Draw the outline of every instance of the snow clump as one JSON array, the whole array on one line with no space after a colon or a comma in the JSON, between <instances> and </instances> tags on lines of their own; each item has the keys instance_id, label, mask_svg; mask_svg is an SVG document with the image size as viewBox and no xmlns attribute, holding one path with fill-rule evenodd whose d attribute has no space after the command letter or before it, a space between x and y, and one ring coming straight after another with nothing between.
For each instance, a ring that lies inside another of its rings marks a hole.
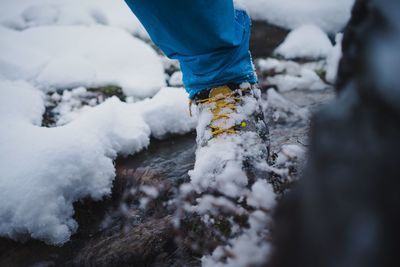
<instances>
[{"instance_id":1,"label":"snow clump","mask_svg":"<svg viewBox=\"0 0 400 267\"><path fill-rule=\"evenodd\" d=\"M328 37L321 29L314 25L304 25L294 30L288 35L283 43L275 50L275 54L279 55L287 59L305 58L306 59L315 59L326 58L329 54L333 48L331 43Z\"/></svg>"},{"instance_id":2,"label":"snow clump","mask_svg":"<svg viewBox=\"0 0 400 267\"><path fill-rule=\"evenodd\" d=\"M148 45L124 31L110 27L100 26L85 27L81 26L45 26L33 28L20 32L0 27L0 33L3 40L0 45L0 66L3 78L11 80L26 80L38 86L41 90L50 91L81 86L88 87L98 87L110 85L120 86L126 95L143 98L153 96L165 83L163 68L161 61L155 51Z\"/></svg>"},{"instance_id":3,"label":"snow clump","mask_svg":"<svg viewBox=\"0 0 400 267\"><path fill-rule=\"evenodd\" d=\"M74 213L73 202L88 196L98 201L111 193L112 182L115 176L113 161L118 154L123 155L133 154L148 146L152 129L154 135L160 136L171 131L182 133L192 130L195 126L196 120L183 111L186 107L187 93L181 88L165 88L160 91L161 96L147 101L147 109L138 103L127 104L114 97L95 107L89 107L72 121L64 126L52 128L40 127L44 106L44 94L26 82L18 81L1 81L0 86L0 171L0 203L0 236L21 240L31 237L45 241L50 244L61 245L69 240L70 236L77 230L78 225L72 217ZM167 115L175 119L174 130L166 124L154 125L155 116L161 121L167 121Z\"/></svg>"},{"instance_id":4,"label":"snow clump","mask_svg":"<svg viewBox=\"0 0 400 267\"><path fill-rule=\"evenodd\" d=\"M285 92L293 90L322 90L330 87L325 83L317 73L317 72L325 69L325 62L312 62L308 64L302 64L292 61L279 60L271 58L258 60L258 64L260 71L267 74L266 80L270 87L276 86L280 92Z\"/></svg>"},{"instance_id":5,"label":"snow clump","mask_svg":"<svg viewBox=\"0 0 400 267\"><path fill-rule=\"evenodd\" d=\"M106 25L123 29L142 38L149 38L145 30L136 17L132 13L129 8L123 0L37 0L33 1L27 0L15 0L11 1L5 0L0 0L1 9L0 10L0 24L15 30L22 30L33 27L56 25L82 25L86 26L97 25Z\"/></svg>"}]
</instances>

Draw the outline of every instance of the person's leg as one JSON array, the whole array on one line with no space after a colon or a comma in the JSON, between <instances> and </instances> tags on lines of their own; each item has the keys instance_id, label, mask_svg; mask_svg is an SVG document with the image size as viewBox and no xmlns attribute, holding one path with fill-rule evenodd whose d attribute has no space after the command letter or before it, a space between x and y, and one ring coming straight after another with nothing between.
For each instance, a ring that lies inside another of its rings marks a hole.
<instances>
[{"instance_id":1,"label":"person's leg","mask_svg":"<svg viewBox=\"0 0 400 267\"><path fill-rule=\"evenodd\" d=\"M234 9L233 0L126 0L128 5L145 27L154 43L170 58L180 60L184 84L192 99L200 91L229 83L240 83L244 82L255 83L257 79L253 69L251 57L249 52L250 20L247 14L243 11Z\"/></svg>"}]
</instances>

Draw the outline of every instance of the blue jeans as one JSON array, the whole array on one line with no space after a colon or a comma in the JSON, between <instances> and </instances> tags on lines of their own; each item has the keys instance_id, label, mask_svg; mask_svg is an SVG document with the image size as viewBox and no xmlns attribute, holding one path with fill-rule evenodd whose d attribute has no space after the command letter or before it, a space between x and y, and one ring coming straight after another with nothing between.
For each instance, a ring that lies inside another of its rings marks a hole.
<instances>
[{"instance_id":1,"label":"blue jeans","mask_svg":"<svg viewBox=\"0 0 400 267\"><path fill-rule=\"evenodd\" d=\"M170 58L179 60L183 74L183 81L191 99L200 91L229 83L240 83L245 82L256 83L257 79L253 67L251 56L249 52L250 24L250 17L242 10L235 10L232 0L125 0L129 6L144 26L155 44Z\"/></svg>"}]
</instances>

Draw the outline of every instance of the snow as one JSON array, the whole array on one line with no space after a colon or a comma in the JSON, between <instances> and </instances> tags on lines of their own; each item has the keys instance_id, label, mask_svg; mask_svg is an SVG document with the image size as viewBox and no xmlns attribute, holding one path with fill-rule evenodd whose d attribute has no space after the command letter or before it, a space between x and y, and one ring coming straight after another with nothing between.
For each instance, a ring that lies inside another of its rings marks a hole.
<instances>
[{"instance_id":1,"label":"snow","mask_svg":"<svg viewBox=\"0 0 400 267\"><path fill-rule=\"evenodd\" d=\"M187 111L182 112L187 106L183 98L187 98L186 92L181 88L164 88L152 99L147 101L146 110L140 103L126 104L114 97L95 107L88 107L75 119L64 126L53 128L40 127L42 114L44 110L44 100L43 93L25 81L1 81L0 86L0 123L1 127L0 138L0 189L2 193L0 197L0 235L21 240L30 237L43 240L50 244L60 245L69 240L70 235L76 231L78 225L72 217L74 212L72 203L87 196L97 200L110 194L115 172L113 161L117 155L134 154L149 145L151 130L156 137L169 132L184 133L193 129L196 118L190 118ZM176 129L172 129L168 123L154 126L154 117L161 121L175 120Z\"/></svg>"},{"instance_id":2,"label":"snow","mask_svg":"<svg viewBox=\"0 0 400 267\"><path fill-rule=\"evenodd\" d=\"M268 209L272 208L275 204L275 194L274 194L272 186L265 180L257 180L252 186L251 191L248 196L247 199L247 204L255 208L259 208Z\"/></svg>"},{"instance_id":3,"label":"snow","mask_svg":"<svg viewBox=\"0 0 400 267\"><path fill-rule=\"evenodd\" d=\"M0 66L3 76L7 79L21 79L29 81L46 91L69 88L80 86L91 87L99 87L107 85L116 85L122 87L125 95L143 98L153 96L165 83L162 63L154 50L142 41L133 37L123 30L104 26L47 26L31 28L21 32L11 30L0 27L0 32L3 41L0 45Z\"/></svg>"},{"instance_id":4,"label":"snow","mask_svg":"<svg viewBox=\"0 0 400 267\"><path fill-rule=\"evenodd\" d=\"M190 132L197 126L199 147L194 168L190 173L190 182L180 187L180 197L188 196L195 191L199 196L195 201L182 207L185 211L199 213L204 221L212 224L213 216L225 216L232 224L232 235L226 238L226 244L217 248L212 254L202 258L203 266L243 266L261 264L270 252L268 227L270 212L276 203L276 195L267 180L267 172L283 173L289 171L269 166L265 161L266 144L258 142L256 133L249 132L230 138L208 140L211 134L206 125L210 122L211 114L206 112L193 112L193 117L189 116L187 94L183 88L165 88L165 79L174 87L182 86L182 75L177 62L158 55L149 45L131 35L148 36L122 0L18 0L12 1L0 0L0 33L2 37L0 44L0 183L0 235L17 240L38 239L54 245L63 245L79 227L73 217L73 203L87 197L99 200L110 195L115 169L113 162L118 155L131 155L144 149L149 145L150 137L160 138ZM259 65L262 72L275 72L267 80L281 91L298 90L321 90L328 87L318 75L317 71L328 69L328 75L334 74L340 51L339 40L333 49L324 32L335 32L342 27L348 18L349 1L341 0L321 3L311 0L293 1L248 0L244 4L255 18L264 19L295 30L281 47L282 55L289 57L327 58L327 62L321 61L310 64L301 64L291 61L271 59L261 60ZM270 89L264 109L272 109L275 120L293 121L309 117L308 110L300 108L284 99L277 91ZM120 86L127 97L125 103L114 96L107 99L93 92L89 88L111 85ZM285 144L278 155L279 164L294 158L304 157L304 150L295 144ZM241 114L234 115L224 126L236 124L254 111L257 106L256 99L245 99ZM265 176L255 181L247 178L242 161L248 157ZM143 207L160 194L156 187L132 188L147 195L139 201ZM52 110L55 115L54 128L41 127L43 111L56 103ZM238 226L228 214L248 216L248 227Z\"/></svg>"},{"instance_id":5,"label":"snow","mask_svg":"<svg viewBox=\"0 0 400 267\"><path fill-rule=\"evenodd\" d=\"M112 99L106 104L98 107L92 112L86 114L74 122L62 128L47 129L35 126L21 116L17 116L13 118L9 116L1 117L2 130L0 139L1 153L1 173L0 187L2 192L1 197L0 218L0 235L15 238L19 236L28 234L32 237L45 240L53 244L61 244L67 241L72 232L76 231L77 223L72 219L73 211L72 203L77 200L86 196L98 199L110 193L111 183L114 176L114 169L112 159L116 154L117 149L123 152L139 150L147 145L149 141L148 135L149 131L140 117L136 116L130 118L135 124L114 120L112 107L116 104L116 100ZM1 106L6 105L17 114L22 114L28 111L18 109L18 105L13 107L13 103L20 102L29 107L32 102L33 88L28 84L1 82ZM38 93L36 93L34 106L44 105ZM36 112L36 123L41 114Z\"/></svg>"},{"instance_id":6,"label":"snow","mask_svg":"<svg viewBox=\"0 0 400 267\"><path fill-rule=\"evenodd\" d=\"M286 144L281 147L281 151L277 153L276 164L278 166L283 166L290 160L297 159L301 159L301 160L305 159L305 149L297 144Z\"/></svg>"},{"instance_id":7,"label":"snow","mask_svg":"<svg viewBox=\"0 0 400 267\"><path fill-rule=\"evenodd\" d=\"M289 33L284 42L275 50L275 54L277 54L287 59L304 58L309 59L313 59L326 58L332 50L332 45L328 37L321 29L314 25L304 25Z\"/></svg>"},{"instance_id":8,"label":"snow","mask_svg":"<svg viewBox=\"0 0 400 267\"><path fill-rule=\"evenodd\" d=\"M1 9L0 10L0 24L15 29L20 30L35 27L49 25L83 25L87 26L92 25L107 25L120 28L142 37L149 38L143 27L138 20L132 13L123 0L37 0L33 1L25 0L15 0L11 1L5 0L0 0Z\"/></svg>"},{"instance_id":9,"label":"snow","mask_svg":"<svg viewBox=\"0 0 400 267\"><path fill-rule=\"evenodd\" d=\"M229 223L232 233L223 239L225 244L218 247L209 255L202 256L202 266L247 266L261 264L271 249L267 241L268 233L265 229L270 220L269 211L274 207L276 195L271 186L267 181L268 174L262 170L269 168L266 160L267 144L260 137L256 131L241 131L232 135L223 134L211 139L211 129L205 126L210 124L212 115L210 111L212 104L197 105L197 112L199 119L197 130L197 144L195 167L189 173L191 179L189 184L181 186L182 195L187 196L191 190L198 194L195 203L184 202L184 208L186 212L199 214L206 225L212 229L219 226L215 225L221 217ZM250 94L241 96L241 105L237 106L234 113L228 106L223 112L231 111L229 119L218 121L213 121L213 125L228 128L241 122L251 120L247 117L259 111L260 89L253 88ZM250 179L244 165L244 161L251 162L251 170L257 173L254 182ZM235 216L248 217L248 228L235 223Z\"/></svg>"},{"instance_id":10,"label":"snow","mask_svg":"<svg viewBox=\"0 0 400 267\"><path fill-rule=\"evenodd\" d=\"M196 162L193 170L189 172L191 178L191 182L197 192L204 192L211 188L231 197L240 197L243 193L243 188L248 184L248 179L243 169L243 163L244 159L254 159L253 163L258 161L265 162L266 144L260 138L255 131L243 131L239 134L229 135L224 134L219 138L212 138L211 128L206 126L211 124L212 118L211 110L214 104L210 103L196 106L199 119L197 127L197 140L198 148L196 152ZM248 117L257 112L260 107L260 102L253 96L260 93L258 89L253 89L251 95L246 95L241 98L242 104L237 107L234 112L226 107L224 111L230 114L228 119L213 121L213 125L227 129L237 125L244 121L250 121L253 119Z\"/></svg>"},{"instance_id":11,"label":"snow","mask_svg":"<svg viewBox=\"0 0 400 267\"><path fill-rule=\"evenodd\" d=\"M132 33L148 38L124 1L100 0L42 0L33 2L25 0L8 1L0 0L0 33L2 37L0 44L0 188L1 192L0 221L0 235L20 240L31 237L42 240L50 244L63 245L78 226L72 217L74 212L72 203L88 196L98 200L110 194L115 172L113 161L118 155L134 154L148 146L151 136L158 138L171 134L183 134L195 129L196 117L189 117L187 105L187 94L183 88L165 88L164 61L149 45L131 35ZM127 104L115 97L107 99L87 89L103 86L119 86L127 97ZM54 128L41 127L45 105L55 114Z\"/></svg>"},{"instance_id":12,"label":"snow","mask_svg":"<svg viewBox=\"0 0 400 267\"><path fill-rule=\"evenodd\" d=\"M169 80L169 84L172 86L183 86L183 73L181 71L177 71L175 72L171 75L171 76Z\"/></svg>"},{"instance_id":13,"label":"snow","mask_svg":"<svg viewBox=\"0 0 400 267\"><path fill-rule=\"evenodd\" d=\"M293 103L282 96L277 91L273 89L268 89L266 96L266 101L263 102L263 109L265 114L269 114L267 116L271 117L273 122L278 123L282 123L295 122L305 120L309 117L309 113L308 108L302 108L298 107L295 103Z\"/></svg>"},{"instance_id":14,"label":"snow","mask_svg":"<svg viewBox=\"0 0 400 267\"><path fill-rule=\"evenodd\" d=\"M162 138L169 134L183 134L191 131L196 127L197 121L196 113L191 116L189 115L188 100L188 95L183 88L163 88L160 92L151 99L139 102L135 105L139 107L144 119L149 126L154 137L158 138Z\"/></svg>"},{"instance_id":15,"label":"snow","mask_svg":"<svg viewBox=\"0 0 400 267\"><path fill-rule=\"evenodd\" d=\"M329 54L327 58L327 72L326 77L327 81L333 84L336 80L338 69L339 63L342 56L342 43L343 35L342 33L338 33L335 38L335 45Z\"/></svg>"},{"instance_id":16,"label":"snow","mask_svg":"<svg viewBox=\"0 0 400 267\"><path fill-rule=\"evenodd\" d=\"M183 88L163 88L153 98L135 102L131 102L142 116L150 128L153 137L161 139L170 134L177 134L186 133L195 128L197 120L195 114L191 117L189 116L188 101L188 96ZM56 124L58 126L64 125L74 120L91 107L103 102L102 96L98 96L94 93L88 92L86 88L82 87L78 87L70 91L63 91L62 95L55 93L50 96L51 101L55 98L60 100L52 111L55 114ZM163 110L163 115L160 117L160 110ZM50 103L49 105L54 105L54 103Z\"/></svg>"},{"instance_id":17,"label":"snow","mask_svg":"<svg viewBox=\"0 0 400 267\"><path fill-rule=\"evenodd\" d=\"M259 60L258 64L261 71L268 73L274 73L274 75L269 75L267 78L268 84L271 86L275 86L282 92L294 90L322 90L330 87L318 76L317 72L325 69L324 62L320 63L321 62L306 64L302 64L292 61L281 61L276 59L270 58Z\"/></svg>"},{"instance_id":18,"label":"snow","mask_svg":"<svg viewBox=\"0 0 400 267\"><path fill-rule=\"evenodd\" d=\"M266 230L265 232L266 227L270 220L268 215L262 211L258 210L250 214L249 223L249 228L247 229L241 234L235 238L229 241L228 245L222 246L218 246L213 252L211 256L202 256L202 266L207 267L231 267L254 266L258 266L264 263L271 251L271 247L269 243L265 242ZM230 255L230 257L226 258L226 254Z\"/></svg>"},{"instance_id":19,"label":"snow","mask_svg":"<svg viewBox=\"0 0 400 267\"><path fill-rule=\"evenodd\" d=\"M194 170L190 172L191 182L199 192L204 191L209 188L214 188L227 195L233 197L239 196L242 192L240 191L247 183L247 177L242 168L241 158L236 155L239 148L239 140L211 140L211 144L196 151L196 160Z\"/></svg>"},{"instance_id":20,"label":"snow","mask_svg":"<svg viewBox=\"0 0 400 267\"><path fill-rule=\"evenodd\" d=\"M236 0L237 4L242 7L246 8L249 12L253 19L264 20L287 29L294 29L306 24L313 24L319 27L329 33L335 33L341 31L349 19L351 14L351 9L355 0L278 0Z\"/></svg>"},{"instance_id":21,"label":"snow","mask_svg":"<svg viewBox=\"0 0 400 267\"><path fill-rule=\"evenodd\" d=\"M71 90L66 90L60 93L55 92L47 99L46 106L50 107L54 105L56 106L52 111L55 121L55 126L61 126L66 124L70 122L79 116L81 112L85 110L91 106L95 106L105 100L100 99L96 99L93 93L88 92L85 87L78 87ZM87 105L82 101L87 99Z\"/></svg>"}]
</instances>

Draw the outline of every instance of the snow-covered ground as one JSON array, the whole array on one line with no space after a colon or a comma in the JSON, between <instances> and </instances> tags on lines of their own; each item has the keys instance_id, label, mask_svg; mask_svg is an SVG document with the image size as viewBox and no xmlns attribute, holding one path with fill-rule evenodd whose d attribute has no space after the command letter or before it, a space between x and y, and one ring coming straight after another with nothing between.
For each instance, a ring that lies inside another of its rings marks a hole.
<instances>
[{"instance_id":1,"label":"snow-covered ground","mask_svg":"<svg viewBox=\"0 0 400 267\"><path fill-rule=\"evenodd\" d=\"M186 93L182 87L182 75L175 63L166 60L145 42L148 36L122 0L0 0L0 206L0 236L18 239L34 238L58 245L64 244L79 227L72 217L74 213L72 204L76 201L88 197L98 200L110 194L115 172L113 161L118 155L133 154L147 147L151 136L158 138L171 134L183 134L193 130L197 124L196 117L189 117ZM331 44L325 32L335 33L344 26L349 16L351 0L300 0L271 1L267 0L248 0L243 2L253 16L294 30L275 53L285 59L261 59L257 64L261 73L274 73L266 81L280 92L296 90L323 90L329 87L324 78L332 83L335 78L340 52L341 35L337 35L336 44ZM211 256L202 260L205 266L215 266L222 256L222 250L240 254L236 262L228 261L240 267L258 246L264 254L270 249L260 238L263 224L269 219L258 210L249 215L251 228L223 247L218 247ZM270 185L261 181L254 184L243 196L254 209L271 209L275 202L275 196ZM266 111L275 107L274 117L278 120L290 113L303 118L308 118L308 110L295 110L275 90L270 90L264 105ZM90 89L105 86L119 86L127 98L125 102L115 97L98 100ZM283 164L288 158L301 157L304 153L302 148L288 144L279 153L278 163ZM43 127L43 115L49 102L57 105L52 110L56 120L52 128ZM291 60L299 58L313 59L313 62L301 64ZM178 71L168 76L163 69L171 67ZM238 174L226 173L241 182ZM202 159L197 164L203 164L208 159ZM176 88L165 87L167 82Z\"/></svg>"},{"instance_id":2,"label":"snow-covered ground","mask_svg":"<svg viewBox=\"0 0 400 267\"><path fill-rule=\"evenodd\" d=\"M0 62L1 74L4 79L15 80L23 79L30 82L43 90L51 91L79 86L92 87L99 87L112 84L122 87L126 95L144 98L154 95L165 83L163 68L158 56L154 50L142 41L133 37L123 30L102 26L44 26L31 28L20 32L0 27L0 33L2 40L0 47Z\"/></svg>"},{"instance_id":3,"label":"snow-covered ground","mask_svg":"<svg viewBox=\"0 0 400 267\"><path fill-rule=\"evenodd\" d=\"M85 109L76 119L64 126L52 128L40 127L44 108L44 98L41 92L28 83L4 81L0 84L0 123L1 127L0 142L1 151L0 160L0 191L0 235L15 238L25 238L29 236L46 241L52 244L63 244L77 228L76 222L72 219L73 211L72 203L87 196L98 199L110 194L115 172L113 161L117 155L134 154L149 145L150 135L160 137L169 133L185 133L195 128L195 119L188 116L186 101L187 95L183 89L163 88L154 98L131 104L124 103L114 97L95 107Z\"/></svg>"},{"instance_id":4,"label":"snow-covered ground","mask_svg":"<svg viewBox=\"0 0 400 267\"><path fill-rule=\"evenodd\" d=\"M15 0L11 1L5 0L0 0L0 24L7 27L18 30L41 26L52 25L83 25L87 26L94 25L106 25L124 29L131 33L147 38L147 34L135 16L133 16L123 0L38 0L34 1L24 0Z\"/></svg>"},{"instance_id":5,"label":"snow-covered ground","mask_svg":"<svg viewBox=\"0 0 400 267\"><path fill-rule=\"evenodd\" d=\"M313 24L330 33L335 33L343 29L350 17L351 13L351 9L355 0L272 0L236 0L238 5L247 9L253 18L267 21L273 24L289 29L294 29L307 24Z\"/></svg>"}]
</instances>

